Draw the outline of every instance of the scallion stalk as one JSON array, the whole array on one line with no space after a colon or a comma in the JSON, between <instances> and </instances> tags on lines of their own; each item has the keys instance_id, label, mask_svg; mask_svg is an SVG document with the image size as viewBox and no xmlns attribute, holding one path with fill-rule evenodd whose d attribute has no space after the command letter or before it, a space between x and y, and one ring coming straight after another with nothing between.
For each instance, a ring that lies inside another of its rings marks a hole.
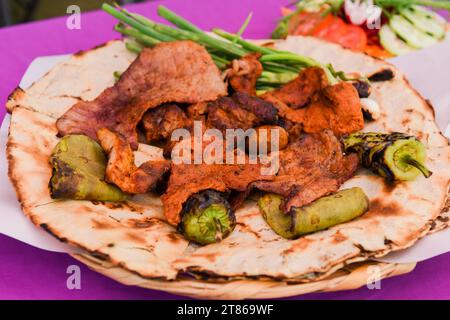
<instances>
[{"instance_id":1,"label":"scallion stalk","mask_svg":"<svg viewBox=\"0 0 450 320\"><path fill-rule=\"evenodd\" d=\"M129 12L121 7L115 8L105 3L102 8L121 22L114 28L118 32L135 40L138 44L127 44L127 48L137 53L142 50L138 43L151 48L161 42L181 40L190 40L202 45L207 49L216 65L223 70L229 66L231 60L242 57L252 52L257 52L261 54L260 62L262 63L264 71L257 84L258 88L274 88L293 79L303 67L316 66L324 69L330 82L334 84L338 81L335 76L340 77L339 73L333 72L332 68L322 65L313 59L292 53L279 51L271 48L267 48L242 39L241 34L250 21L251 15L245 21L238 34L232 34L220 29L214 29L213 32L222 38L212 37L190 22L163 6L158 7L158 14L176 26L175 27L157 23L140 15Z\"/></svg>"},{"instance_id":2,"label":"scallion stalk","mask_svg":"<svg viewBox=\"0 0 450 320\"><path fill-rule=\"evenodd\" d=\"M124 35L132 37L139 42L146 46L152 47L159 43L160 43L160 41L156 39L141 33L138 30L130 28L127 28L121 24L117 24L114 28L116 31Z\"/></svg>"}]
</instances>

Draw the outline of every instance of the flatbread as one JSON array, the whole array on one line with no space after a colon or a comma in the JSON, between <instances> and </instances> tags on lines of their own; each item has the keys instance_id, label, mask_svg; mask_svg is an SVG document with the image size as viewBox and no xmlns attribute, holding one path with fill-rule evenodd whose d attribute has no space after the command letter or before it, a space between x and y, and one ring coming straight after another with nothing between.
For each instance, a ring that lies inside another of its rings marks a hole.
<instances>
[{"instance_id":1,"label":"flatbread","mask_svg":"<svg viewBox=\"0 0 450 320\"><path fill-rule=\"evenodd\" d=\"M42 227L60 239L81 248L111 263L148 278L173 279L186 274L193 274L207 278L268 278L293 281L313 281L326 276L346 264L384 255L391 251L408 247L431 230L444 205L450 180L450 148L447 141L440 133L434 121L433 109L407 82L401 73L388 63L313 38L293 37L275 44L278 48L309 55L323 62L332 62L337 69L369 75L384 68L393 69L395 76L393 80L374 84L374 95L381 106L382 118L365 126L367 131L401 131L416 135L427 145L428 153L427 166L434 172L430 180L420 177L412 182L387 185L383 179L361 168L355 177L345 183L342 188L361 186L372 201L370 211L356 220L294 240L286 240L276 235L264 221L254 201L249 200L236 212L237 226L234 232L221 243L200 247L188 244L165 220L159 198L151 195L135 197L127 205L116 205L78 201L56 201L50 198L48 187L51 171L48 161L51 150L57 142L55 120L79 99L94 99L95 95L82 96L83 91L99 93L114 82L113 72L125 68L132 60L133 56L126 52L122 42L115 41L72 58L67 62L59 65L27 90L17 89L8 102L8 107L12 114L7 152L9 164L9 174L25 213L35 224ZM141 148L140 161L161 156L161 150L147 146ZM99 80L88 69L94 66L101 76ZM117 63L102 63L106 56L115 58ZM67 102L65 95L74 95L78 98Z\"/></svg>"},{"instance_id":2,"label":"flatbread","mask_svg":"<svg viewBox=\"0 0 450 320\"><path fill-rule=\"evenodd\" d=\"M136 196L126 203L109 204L86 201L64 200L55 200L51 198L48 184L53 170L49 162L52 150L58 141L55 119L28 109L16 107L12 114L7 149L9 165L9 176L15 188L24 213L38 226L42 227L60 240L77 246L115 264L137 272L144 277L171 279L176 278L177 272L171 265L174 260L183 253L189 243L165 221L161 203L158 197L150 195ZM137 150L136 157L139 161L162 158L162 152L158 148L146 146Z\"/></svg>"},{"instance_id":3,"label":"flatbread","mask_svg":"<svg viewBox=\"0 0 450 320\"><path fill-rule=\"evenodd\" d=\"M88 51L81 51L71 56L67 61L60 63L30 87L24 90L20 87L13 91L8 100L6 105L7 109L10 114L15 106L19 106L42 113L55 118L59 118L72 106L81 100L85 101L89 101L93 100L102 93L104 89L113 85L115 81L115 79L110 72L124 72L136 58L135 54L126 49L122 41L113 40Z\"/></svg>"},{"instance_id":4,"label":"flatbread","mask_svg":"<svg viewBox=\"0 0 450 320\"><path fill-rule=\"evenodd\" d=\"M448 195L447 194L447 199L445 204L442 210L441 209L441 214L432 222L429 234L437 232L442 230L450 226L450 196Z\"/></svg>"}]
</instances>

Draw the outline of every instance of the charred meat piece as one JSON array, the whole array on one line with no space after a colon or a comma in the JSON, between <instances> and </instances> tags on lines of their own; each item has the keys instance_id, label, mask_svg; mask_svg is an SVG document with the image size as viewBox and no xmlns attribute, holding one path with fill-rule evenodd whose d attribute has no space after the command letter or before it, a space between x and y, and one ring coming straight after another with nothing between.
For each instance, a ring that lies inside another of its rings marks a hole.
<instances>
[{"instance_id":1,"label":"charred meat piece","mask_svg":"<svg viewBox=\"0 0 450 320\"><path fill-rule=\"evenodd\" d=\"M227 129L238 129L238 128L246 130L253 127L265 124L272 124L276 122L277 118L277 110L273 104L262 99L249 95L250 94L236 92L232 97L222 97L215 101L208 104L207 110L208 114L206 123L208 127L217 128L223 132Z\"/></svg>"},{"instance_id":2,"label":"charred meat piece","mask_svg":"<svg viewBox=\"0 0 450 320\"><path fill-rule=\"evenodd\" d=\"M248 140L249 145L259 146L261 151L262 145L268 153L272 153L272 148L277 149L273 151L283 150L287 147L289 140L289 135L287 131L283 127L272 125L266 125L255 128L254 132L249 135Z\"/></svg>"},{"instance_id":3,"label":"charred meat piece","mask_svg":"<svg viewBox=\"0 0 450 320\"><path fill-rule=\"evenodd\" d=\"M335 85L327 86L315 92L306 100L300 91L299 94L308 105L300 109L292 109L287 103L293 104L290 95L288 100L281 95L275 95L268 93L263 97L268 101L274 103L278 110L279 116L293 123L301 124L303 131L309 133L320 132L326 129L330 129L338 136L358 131L362 129L364 125L364 120L360 101L357 90L350 83L342 82ZM307 69L298 77L304 79L303 73L307 72L312 72Z\"/></svg>"},{"instance_id":4,"label":"charred meat piece","mask_svg":"<svg viewBox=\"0 0 450 320\"><path fill-rule=\"evenodd\" d=\"M93 101L82 101L76 104L57 121L57 127L60 135L75 134L84 134L96 140L97 131L102 128L107 128L121 135L135 150L137 146L137 139L136 126L147 110L169 102L194 104L199 102L216 100L218 97L226 95L226 86L222 79L219 71L205 48L191 41L163 42L151 49L144 49L139 56L131 65L114 86L107 89Z\"/></svg>"},{"instance_id":5,"label":"charred meat piece","mask_svg":"<svg viewBox=\"0 0 450 320\"><path fill-rule=\"evenodd\" d=\"M237 191L242 192L246 192L252 182L269 180L273 179L273 176L261 174L261 165L257 164L250 164L245 164L201 164L197 165L193 164L171 164L171 172L166 193L161 197L164 208L164 213L168 221L173 225L177 225L181 220L181 214L185 203L191 196L205 190L212 190L220 192Z\"/></svg>"},{"instance_id":6,"label":"charred meat piece","mask_svg":"<svg viewBox=\"0 0 450 320\"><path fill-rule=\"evenodd\" d=\"M292 142L297 140L303 132L302 125L298 123L294 123L291 121L287 120L283 118L280 118L277 124L279 126L283 128L288 134L289 142Z\"/></svg>"},{"instance_id":7,"label":"charred meat piece","mask_svg":"<svg viewBox=\"0 0 450 320\"><path fill-rule=\"evenodd\" d=\"M166 104L147 111L142 120L142 126L144 130L147 143L150 143L165 140L170 138L173 131L180 128L188 127L190 122L185 112L175 104Z\"/></svg>"},{"instance_id":8,"label":"charred meat piece","mask_svg":"<svg viewBox=\"0 0 450 320\"><path fill-rule=\"evenodd\" d=\"M278 173L273 181L261 181L254 183L255 187L261 190L278 194L284 197L283 209L286 213L293 207L301 207L321 197L337 191L341 184L353 176L358 166L358 157L353 155L345 156L342 151L340 142L329 129L322 132L311 134L302 134L298 140L289 144L287 148L280 152L279 156L280 166Z\"/></svg>"},{"instance_id":9,"label":"charred meat piece","mask_svg":"<svg viewBox=\"0 0 450 320\"><path fill-rule=\"evenodd\" d=\"M271 103L246 93L236 92L230 97L222 97L213 102L207 103L200 103L192 105L187 108L187 119L180 121L172 121L173 128L180 126L183 121L185 125L181 127L190 130L192 135L194 127L194 121L201 121L203 130L214 128L220 130L225 137L227 129L241 129L246 130L268 124L272 124L278 122L277 110ZM165 141L167 142L164 148L164 156L169 157L174 147L178 142L176 141Z\"/></svg>"},{"instance_id":10,"label":"charred meat piece","mask_svg":"<svg viewBox=\"0 0 450 320\"><path fill-rule=\"evenodd\" d=\"M259 60L261 55L258 53L252 53L238 60L233 60L231 67L228 74L229 79L229 83L232 89L236 92L241 92L246 93L252 95L256 95L256 83L258 79L262 74L263 68Z\"/></svg>"},{"instance_id":11,"label":"charred meat piece","mask_svg":"<svg viewBox=\"0 0 450 320\"><path fill-rule=\"evenodd\" d=\"M307 105L315 93L328 86L328 82L327 77L322 68L314 67L305 69L298 77L277 89L269 92L263 96L263 98L272 101L281 101L288 107L291 109L298 109Z\"/></svg>"},{"instance_id":12,"label":"charred meat piece","mask_svg":"<svg viewBox=\"0 0 450 320\"><path fill-rule=\"evenodd\" d=\"M207 111L208 106L208 102L201 102L199 103L193 104L189 106L188 107L186 111L187 111L187 114L190 119L199 120L205 119L204 118Z\"/></svg>"},{"instance_id":13,"label":"charred meat piece","mask_svg":"<svg viewBox=\"0 0 450 320\"><path fill-rule=\"evenodd\" d=\"M364 128L364 120L359 97L355 88L349 83L342 82L335 85L326 87L314 98L312 103L307 107L301 110L297 110L298 114L294 118L294 122L298 122L302 123L304 131L310 133L315 132L319 132L325 129L330 129L338 136L358 131Z\"/></svg>"},{"instance_id":14,"label":"charred meat piece","mask_svg":"<svg viewBox=\"0 0 450 320\"><path fill-rule=\"evenodd\" d=\"M137 167L134 162L134 156L130 145L116 134L105 128L101 128L97 134L101 145L109 157L108 163L106 169L105 180L118 186L124 192L132 194L142 194L151 191L161 179L166 172L170 169L170 162L165 160L155 161L149 161Z\"/></svg>"}]
</instances>

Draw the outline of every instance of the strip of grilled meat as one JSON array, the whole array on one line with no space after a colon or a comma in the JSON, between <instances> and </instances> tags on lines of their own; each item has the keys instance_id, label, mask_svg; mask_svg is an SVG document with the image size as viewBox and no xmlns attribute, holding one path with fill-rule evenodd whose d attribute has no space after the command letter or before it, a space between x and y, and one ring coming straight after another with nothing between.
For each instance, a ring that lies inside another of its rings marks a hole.
<instances>
[{"instance_id":1,"label":"strip of grilled meat","mask_svg":"<svg viewBox=\"0 0 450 320\"><path fill-rule=\"evenodd\" d=\"M206 123L208 127L220 129L224 134L226 129L241 129L246 130L264 124L272 124L276 122L278 118L278 114L277 110L273 104L264 100L246 93L236 92L230 97L222 97L213 102L209 103L207 107L207 119Z\"/></svg>"},{"instance_id":2,"label":"strip of grilled meat","mask_svg":"<svg viewBox=\"0 0 450 320\"><path fill-rule=\"evenodd\" d=\"M82 101L76 104L57 121L57 127L60 135L75 134L85 134L97 140L97 131L102 128L107 128L119 134L129 142L133 149L137 149L137 141L136 126L146 111L165 103L172 102L192 104L204 101L212 101L226 94L226 87L217 68L205 48L191 41L179 41L175 42L162 43L151 49L145 49L122 76L114 86L107 89L96 99L88 102Z\"/></svg>"},{"instance_id":3,"label":"strip of grilled meat","mask_svg":"<svg viewBox=\"0 0 450 320\"><path fill-rule=\"evenodd\" d=\"M192 164L181 164L177 165L172 163L170 176L166 193L161 197L164 207L164 213L170 224L177 225L180 221L180 217L184 203L188 200L190 196L205 190L213 190L221 192L235 191L246 192L252 182L257 181L273 179L273 176L261 175L261 165L255 164L202 164L198 165Z\"/></svg>"},{"instance_id":4,"label":"strip of grilled meat","mask_svg":"<svg viewBox=\"0 0 450 320\"><path fill-rule=\"evenodd\" d=\"M241 92L246 93L252 95L256 95L256 85L258 78L262 75L263 69L262 64L258 61L261 55L258 53L251 53L239 59L232 61L231 68L228 73L229 83L232 89L236 92Z\"/></svg>"},{"instance_id":5,"label":"strip of grilled meat","mask_svg":"<svg viewBox=\"0 0 450 320\"><path fill-rule=\"evenodd\" d=\"M151 191L162 178L165 173L170 169L170 161L164 160L152 161L144 162L141 166L137 167L134 162L134 156L131 148L128 142L120 138L118 134L114 133L108 129L102 127L97 134L102 147L108 155L109 159L107 165L105 177L107 182L114 183L124 192L132 194L142 194Z\"/></svg>"},{"instance_id":6,"label":"strip of grilled meat","mask_svg":"<svg viewBox=\"0 0 450 320\"><path fill-rule=\"evenodd\" d=\"M262 98L273 103L277 108L280 117L295 124L300 124L303 131L309 133L319 132L326 129L331 129L335 135L340 136L358 131L362 129L364 125L364 120L360 101L357 90L349 83L343 82L333 85L328 85L324 71L320 68L307 68L294 80L278 89L267 93Z\"/></svg>"},{"instance_id":7,"label":"strip of grilled meat","mask_svg":"<svg viewBox=\"0 0 450 320\"><path fill-rule=\"evenodd\" d=\"M358 166L358 158L353 155L344 155L342 151L340 142L330 130L311 134L302 134L297 141L290 143L287 148L281 151L279 155L280 165L278 173L273 181L259 181L254 183L253 186L261 190L278 194L285 196L284 209L287 213L293 207L301 207L321 197L337 191L341 184L353 176Z\"/></svg>"}]
</instances>

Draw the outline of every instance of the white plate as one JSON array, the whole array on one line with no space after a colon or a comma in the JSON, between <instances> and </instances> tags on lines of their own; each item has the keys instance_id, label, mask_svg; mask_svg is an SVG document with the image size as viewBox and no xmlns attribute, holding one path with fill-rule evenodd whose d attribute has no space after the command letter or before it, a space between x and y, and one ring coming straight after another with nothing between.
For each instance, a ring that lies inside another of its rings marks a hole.
<instances>
[{"instance_id":1,"label":"white plate","mask_svg":"<svg viewBox=\"0 0 450 320\"><path fill-rule=\"evenodd\" d=\"M0 220L0 232L6 235L41 249L57 252L76 252L74 248L60 242L42 230L35 227L23 214L17 201L16 196L7 176L7 166L6 157L2 156L0 160L0 184L2 191L0 195L0 206L2 210L2 216ZM450 72L441 69L442 65L435 63L433 59L423 60L422 54L418 52L419 56L415 57L415 53L409 54L406 58L401 56L390 62L400 67L407 76L413 76L413 85L418 89L427 91L427 95L433 97L437 115L444 115L443 118L450 116L450 106L444 101L450 101L450 93L447 88L450 81ZM450 228L420 240L411 248L390 254L378 260L390 262L405 263L422 261L446 252L450 251ZM26 88L41 77L56 64L66 60L70 56L65 55L36 58L29 67L20 83L20 87ZM6 142L10 118L8 114L4 120L0 132L0 152L5 156ZM436 82L434 86L429 85L429 77L432 73L434 79L442 73L442 77L447 77L447 82ZM428 70L425 77L418 76L415 70L417 60L422 62L421 69ZM443 125L449 122L438 121L441 125L441 130L446 129ZM427 51L427 55L432 54Z\"/></svg>"}]
</instances>

